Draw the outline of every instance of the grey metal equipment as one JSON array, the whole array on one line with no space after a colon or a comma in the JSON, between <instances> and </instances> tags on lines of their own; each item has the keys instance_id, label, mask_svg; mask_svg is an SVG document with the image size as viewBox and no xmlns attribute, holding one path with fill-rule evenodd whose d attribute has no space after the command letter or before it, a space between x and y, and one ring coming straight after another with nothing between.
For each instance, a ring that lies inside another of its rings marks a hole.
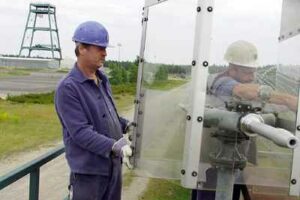
<instances>
[{"instance_id":1,"label":"grey metal equipment","mask_svg":"<svg viewBox=\"0 0 300 200\"><path fill-rule=\"evenodd\" d=\"M216 152L211 152L210 157L211 163L217 170L216 200L231 200L232 196L235 174L238 173L238 169L243 170L246 166L247 160L246 155L239 151L239 145L241 145L243 141L249 140L250 137L255 137L259 135L272 141L279 146L292 149L297 147L299 143L298 138L288 131L284 129L273 127L276 119L275 115L271 113L265 114L260 113L260 111L256 111L257 108L252 109L251 105L248 105L236 103L234 107L226 107L230 110L224 110L213 108L205 108L204 127L217 127L218 129L216 132L212 133L212 137L215 137L220 143L219 150Z\"/></svg>"},{"instance_id":2,"label":"grey metal equipment","mask_svg":"<svg viewBox=\"0 0 300 200\"><path fill-rule=\"evenodd\" d=\"M204 126L214 126L224 130L231 131L240 132L240 134L244 135L243 138L252 137L259 135L268 139L272 141L277 145L282 147L289 148L293 149L293 148L297 147L299 140L293 134L286 130L281 128L274 128L275 119L275 115L270 113L266 114L261 114L249 113L245 115L242 113L234 112L212 108L209 108L204 111L206 112L204 120ZM232 138L235 139L236 137Z\"/></svg>"}]
</instances>

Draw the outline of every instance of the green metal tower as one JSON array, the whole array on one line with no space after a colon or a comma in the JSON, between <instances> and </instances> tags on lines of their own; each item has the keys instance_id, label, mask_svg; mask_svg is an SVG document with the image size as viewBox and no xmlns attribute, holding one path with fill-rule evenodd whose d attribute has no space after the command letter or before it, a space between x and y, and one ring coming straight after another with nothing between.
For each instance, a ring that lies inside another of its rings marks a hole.
<instances>
[{"instance_id":1,"label":"green metal tower","mask_svg":"<svg viewBox=\"0 0 300 200\"><path fill-rule=\"evenodd\" d=\"M27 19L25 30L23 36L21 47L19 52L19 56L33 57L33 51L36 53L43 51L43 53L50 54L49 56L45 55L41 56L38 55L34 57L51 58L61 60L62 58L62 54L60 44L57 24L56 17L56 6L46 3L31 3L29 7L29 13ZM46 35L48 39L44 39Z\"/></svg>"}]
</instances>

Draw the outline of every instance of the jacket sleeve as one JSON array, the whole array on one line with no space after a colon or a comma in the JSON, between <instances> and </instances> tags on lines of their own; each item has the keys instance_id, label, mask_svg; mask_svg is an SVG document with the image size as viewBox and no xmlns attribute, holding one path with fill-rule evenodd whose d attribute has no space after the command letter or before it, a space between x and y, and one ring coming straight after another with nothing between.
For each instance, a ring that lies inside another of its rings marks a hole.
<instances>
[{"instance_id":1,"label":"jacket sleeve","mask_svg":"<svg viewBox=\"0 0 300 200\"><path fill-rule=\"evenodd\" d=\"M56 110L62 125L64 129L66 129L74 143L75 143L82 148L99 155L105 157L109 157L112 147L115 142L115 140L107 137L93 130L93 126L89 123L82 106L76 91L71 84L63 84L58 87L55 96L55 104Z\"/></svg>"}]
</instances>

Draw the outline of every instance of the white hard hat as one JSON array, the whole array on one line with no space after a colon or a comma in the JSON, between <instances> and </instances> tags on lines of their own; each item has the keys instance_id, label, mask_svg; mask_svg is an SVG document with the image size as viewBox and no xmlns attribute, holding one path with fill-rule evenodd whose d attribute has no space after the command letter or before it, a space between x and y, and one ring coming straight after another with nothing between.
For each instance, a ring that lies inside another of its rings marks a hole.
<instances>
[{"instance_id":1,"label":"white hard hat","mask_svg":"<svg viewBox=\"0 0 300 200\"><path fill-rule=\"evenodd\" d=\"M258 66L258 61L257 63L258 58L257 51L256 47L251 43L250 43L246 41L240 40L233 43L228 47L224 57L225 60L229 63L241 66L248 67L257 68Z\"/></svg>"}]
</instances>

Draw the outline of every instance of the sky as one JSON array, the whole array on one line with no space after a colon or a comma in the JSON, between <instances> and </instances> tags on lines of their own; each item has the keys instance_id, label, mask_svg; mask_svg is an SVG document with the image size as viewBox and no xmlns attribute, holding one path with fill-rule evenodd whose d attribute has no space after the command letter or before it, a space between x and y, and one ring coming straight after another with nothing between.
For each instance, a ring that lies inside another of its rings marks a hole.
<instances>
[{"instance_id":1,"label":"sky","mask_svg":"<svg viewBox=\"0 0 300 200\"><path fill-rule=\"evenodd\" d=\"M280 29L281 10L282 0L215 0L212 25L210 62L217 64L225 64L223 56L229 44L237 40L246 40L256 45L259 53L259 61L262 65L278 63L278 59L279 45L278 40ZM139 53L140 49L142 28L141 23L144 0L92 0L84 1L62 0L50 0L48 2L56 6L57 23L58 23L60 42L64 58L71 58L75 59L74 50L74 45L71 39L75 28L82 22L88 20L95 20L100 22L108 29L110 36L110 44L116 47L108 49L108 54L107 59L114 60L118 60L120 49L120 60L134 60ZM197 0L169 0L151 8L149 14L146 45L145 58L151 62L157 62L173 64L190 64L193 56L194 41L195 33L195 25ZM29 3L36 1L22 0L0 0L0 26L3 28L0 32L0 54L18 54L20 48L29 8ZM116 45L121 44L120 48Z\"/></svg>"},{"instance_id":2,"label":"sky","mask_svg":"<svg viewBox=\"0 0 300 200\"><path fill-rule=\"evenodd\" d=\"M223 58L227 47L233 42L240 40L246 40L256 45L259 55L259 62L263 65L276 63L278 54L278 38L280 30L280 24L282 0L215 0L212 23L211 44L210 63L217 64L226 64ZM163 3L150 10L146 49L146 58L150 59L155 62L177 63L190 64L192 59L195 33L195 24L196 14L195 9L197 5L197 1L193 0L174 0ZM203 35L208 34L207 27L201 27ZM205 46L202 50L208 50Z\"/></svg>"},{"instance_id":3,"label":"sky","mask_svg":"<svg viewBox=\"0 0 300 200\"><path fill-rule=\"evenodd\" d=\"M139 53L142 27L141 28L142 8L144 4L143 0L132 0L128 1L120 0L88 0L84 1L62 0L50 0L46 2L56 6L56 14L63 57L71 58L75 59L74 50L74 44L71 39L75 28L82 22L89 20L95 20L103 24L108 29L110 36L110 44L116 47L119 42L122 46L108 49L108 59L118 59L119 49L120 51L120 60L134 60ZM20 48L29 10L29 3L36 3L42 1L16 0L0 0L0 26L2 27L0 33L0 54L18 54Z\"/></svg>"}]
</instances>

